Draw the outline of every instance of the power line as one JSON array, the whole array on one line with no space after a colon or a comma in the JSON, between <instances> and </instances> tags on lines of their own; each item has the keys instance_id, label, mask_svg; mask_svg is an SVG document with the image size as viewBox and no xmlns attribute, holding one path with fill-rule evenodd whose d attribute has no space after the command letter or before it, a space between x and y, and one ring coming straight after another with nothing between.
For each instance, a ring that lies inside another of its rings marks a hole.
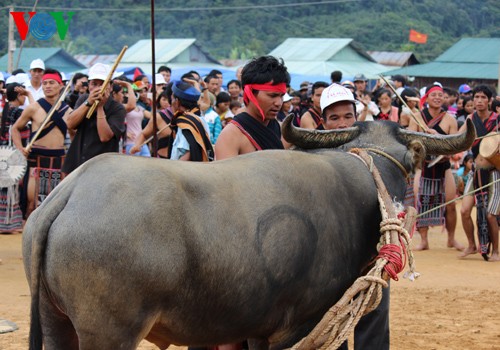
<instances>
[{"instance_id":1,"label":"power line","mask_svg":"<svg viewBox=\"0 0 500 350\"><path fill-rule=\"evenodd\" d=\"M210 7L191 7L187 8L185 7L169 8L155 7L155 12L161 11L164 12L178 12L201 11L230 11L239 10L262 9L305 6L333 4L342 3L359 2L362 0L326 0L324 1L303 2L291 3L285 3L265 5L226 6ZM149 12L150 8L145 7L129 8L124 8L120 9L114 8L85 8L77 7L73 8L51 7L43 7L39 6L38 9L43 10L72 11L89 11L97 12L95 11L104 12L132 12L145 11ZM32 7L26 6L15 6L15 8L22 9L29 9Z\"/></svg>"}]
</instances>

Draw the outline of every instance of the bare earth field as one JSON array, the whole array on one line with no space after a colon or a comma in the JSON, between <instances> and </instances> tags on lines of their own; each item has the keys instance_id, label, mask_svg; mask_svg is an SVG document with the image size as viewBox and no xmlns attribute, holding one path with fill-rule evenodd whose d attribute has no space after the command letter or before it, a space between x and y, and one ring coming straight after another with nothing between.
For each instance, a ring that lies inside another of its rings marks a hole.
<instances>
[{"instance_id":1,"label":"bare earth field","mask_svg":"<svg viewBox=\"0 0 500 350\"><path fill-rule=\"evenodd\" d=\"M415 252L416 270L422 274L420 278L414 282L402 279L391 284L391 337L392 349L411 350L423 349L436 350L463 350L500 349L500 263L486 263L477 253L462 260L457 258L458 252L452 249L446 248L446 234L438 227L430 230L430 251ZM29 327L29 290L25 278L21 254L21 245L22 235L0 235L0 319L6 319L18 324L19 330L0 335L0 350L10 350L27 349L27 343ZM456 237L463 244L467 243L459 221ZM144 340L138 349L147 350L158 348ZM413 245L419 241L418 233ZM169 349L182 349L173 346Z\"/></svg>"}]
</instances>

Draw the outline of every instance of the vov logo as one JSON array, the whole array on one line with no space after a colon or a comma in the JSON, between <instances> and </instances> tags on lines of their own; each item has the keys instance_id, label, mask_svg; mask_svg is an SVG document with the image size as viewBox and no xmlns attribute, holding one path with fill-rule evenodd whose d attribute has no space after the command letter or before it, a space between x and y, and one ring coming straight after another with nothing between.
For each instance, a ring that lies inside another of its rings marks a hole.
<instances>
[{"instance_id":1,"label":"vov logo","mask_svg":"<svg viewBox=\"0 0 500 350\"><path fill-rule=\"evenodd\" d=\"M47 13L27 12L29 15L28 24L25 19L25 12L10 12L16 24L21 40L25 41L28 31L36 40L49 40L57 31L61 40L64 40L70 24L71 19L75 12L67 12L67 21L64 20L63 12L51 12Z\"/></svg>"}]
</instances>

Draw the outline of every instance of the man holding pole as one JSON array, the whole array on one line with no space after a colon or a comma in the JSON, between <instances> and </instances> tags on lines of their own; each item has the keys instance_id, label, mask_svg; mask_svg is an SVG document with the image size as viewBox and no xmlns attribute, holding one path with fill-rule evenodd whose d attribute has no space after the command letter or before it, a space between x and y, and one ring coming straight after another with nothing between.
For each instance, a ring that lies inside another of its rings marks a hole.
<instances>
[{"instance_id":1,"label":"man holding pole","mask_svg":"<svg viewBox=\"0 0 500 350\"><path fill-rule=\"evenodd\" d=\"M59 100L61 91L64 86L59 71L47 69L41 79L44 97L39 99L36 103L30 104L21 115L12 128L12 137L15 147L23 153L28 160L28 168L25 175L21 201L21 206L26 219L62 179L61 169L65 154L64 143L67 128L66 121L71 110L67 104L62 101L58 108L54 111L48 122L44 123L49 112ZM22 147L21 132L31 120L32 126L31 141L27 147Z\"/></svg>"},{"instance_id":2,"label":"man holding pole","mask_svg":"<svg viewBox=\"0 0 500 350\"><path fill-rule=\"evenodd\" d=\"M69 114L67 121L68 128L76 130L76 134L70 147L62 171L67 174L71 172L86 161L100 154L110 152L119 152L119 141L121 136L125 130L125 119L126 111L122 104L110 98L111 87L109 83L111 70L109 66L101 63L97 63L89 69L89 89L90 93L80 96L75 105L75 110ZM97 101L97 108L90 115L89 110Z\"/></svg>"}]
</instances>

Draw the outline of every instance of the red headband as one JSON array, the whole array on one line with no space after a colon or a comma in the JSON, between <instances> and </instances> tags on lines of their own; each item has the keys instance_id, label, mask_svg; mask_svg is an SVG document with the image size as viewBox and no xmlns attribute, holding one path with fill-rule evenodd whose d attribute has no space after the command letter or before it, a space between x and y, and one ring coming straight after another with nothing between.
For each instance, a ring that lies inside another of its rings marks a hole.
<instances>
[{"instance_id":1,"label":"red headband","mask_svg":"<svg viewBox=\"0 0 500 350\"><path fill-rule=\"evenodd\" d=\"M54 73L47 73L42 76L42 81L44 81L48 79L51 79L56 81L60 84L63 84L61 78L58 74Z\"/></svg>"},{"instance_id":2,"label":"red headband","mask_svg":"<svg viewBox=\"0 0 500 350\"><path fill-rule=\"evenodd\" d=\"M247 105L249 101L253 102L258 109L262 117L263 122L265 120L265 116L254 95L252 90L267 91L281 93L286 94L286 83L273 84L270 82L263 84L249 84L245 85L244 92L244 101Z\"/></svg>"},{"instance_id":3,"label":"red headband","mask_svg":"<svg viewBox=\"0 0 500 350\"><path fill-rule=\"evenodd\" d=\"M434 91L439 91L443 92L443 88L438 85L435 85L431 87L420 100L420 108L423 108L430 93Z\"/></svg>"}]
</instances>

